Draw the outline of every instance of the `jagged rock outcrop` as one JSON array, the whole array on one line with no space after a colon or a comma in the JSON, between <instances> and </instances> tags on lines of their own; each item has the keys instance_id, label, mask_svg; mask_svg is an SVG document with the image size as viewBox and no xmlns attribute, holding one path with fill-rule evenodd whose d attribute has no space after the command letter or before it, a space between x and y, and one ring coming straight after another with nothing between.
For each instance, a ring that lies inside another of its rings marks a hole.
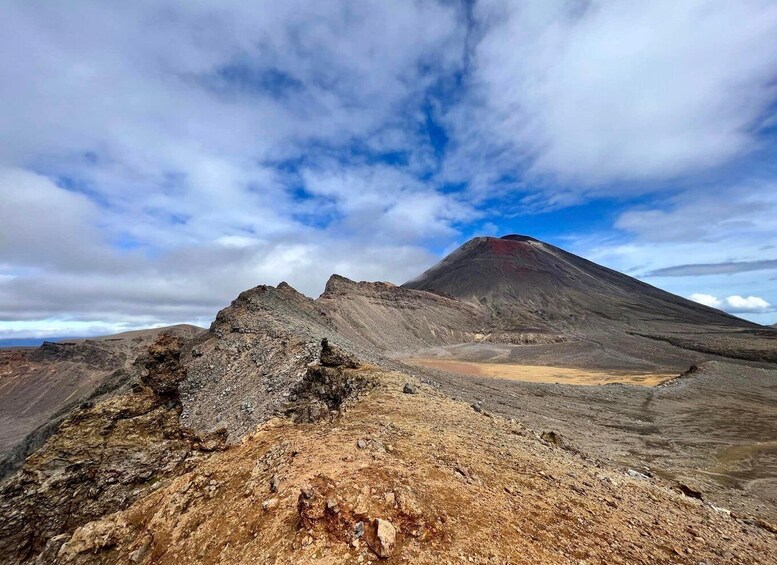
<instances>
[{"instance_id":1,"label":"jagged rock outcrop","mask_svg":"<svg viewBox=\"0 0 777 565\"><path fill-rule=\"evenodd\" d=\"M205 330L191 325L179 325L166 328L128 332L105 337L59 343L46 342L41 347L34 349L0 350L0 479L17 469L28 455L41 446L72 409L87 401L92 401L126 384L126 376L137 357L145 353L149 345L163 332L186 339L192 337Z\"/></svg>"},{"instance_id":2,"label":"jagged rock outcrop","mask_svg":"<svg viewBox=\"0 0 777 565\"><path fill-rule=\"evenodd\" d=\"M354 356L330 344L325 337L322 341L319 363L308 366L305 375L301 382L293 388L289 397L290 402L286 412L297 423L312 423L328 415L335 414L341 409L345 402L369 386L369 381L355 370L360 365Z\"/></svg>"},{"instance_id":3,"label":"jagged rock outcrop","mask_svg":"<svg viewBox=\"0 0 777 565\"><path fill-rule=\"evenodd\" d=\"M235 441L275 414L281 414L291 390L304 376L308 365L319 358L319 343L322 337L335 335L336 331L323 310L313 301L283 282L278 287L260 286L242 293L230 306L219 312L206 338L195 345L185 357L188 374L180 386L183 407L182 424L201 431L211 431L222 427L228 430L231 441Z\"/></svg>"},{"instance_id":4,"label":"jagged rock outcrop","mask_svg":"<svg viewBox=\"0 0 777 565\"><path fill-rule=\"evenodd\" d=\"M179 336L164 334L149 347L147 356L143 361L145 372L141 377L142 383L150 387L157 396L177 400L179 383L187 377L187 370L181 363L181 350L184 344L184 339Z\"/></svg>"},{"instance_id":5,"label":"jagged rock outcrop","mask_svg":"<svg viewBox=\"0 0 777 565\"><path fill-rule=\"evenodd\" d=\"M355 356L344 351L339 347L331 345L326 337L321 340L321 352L319 358L320 364L325 367L342 368L348 368L353 369L357 368L359 364Z\"/></svg>"},{"instance_id":6,"label":"jagged rock outcrop","mask_svg":"<svg viewBox=\"0 0 777 565\"><path fill-rule=\"evenodd\" d=\"M148 356L139 360L135 367L140 374L132 376L136 383L133 392L117 395L97 403L86 403L71 414L41 448L30 457L20 471L0 487L0 555L9 563L27 561L44 551L42 562L49 562L45 555L52 555L77 527L129 505L146 492L159 486L161 480L181 473L192 465L201 453L222 449L225 435L198 436L182 428L179 422L180 405L176 400L176 384L186 373L179 360L183 339L165 334L149 348Z\"/></svg>"}]
</instances>

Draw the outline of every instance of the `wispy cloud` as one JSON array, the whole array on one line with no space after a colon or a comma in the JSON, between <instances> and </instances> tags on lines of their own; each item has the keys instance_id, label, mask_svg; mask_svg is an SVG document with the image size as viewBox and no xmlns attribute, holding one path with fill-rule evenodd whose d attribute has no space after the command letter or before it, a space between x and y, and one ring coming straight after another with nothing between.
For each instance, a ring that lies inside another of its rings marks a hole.
<instances>
[{"instance_id":1,"label":"wispy cloud","mask_svg":"<svg viewBox=\"0 0 777 565\"><path fill-rule=\"evenodd\" d=\"M729 262L703 264L693 264L679 265L658 269L647 273L643 276L651 277L672 276L700 276L738 273L765 270L772 270L777 269L777 260L761 260L757 261Z\"/></svg>"},{"instance_id":2,"label":"wispy cloud","mask_svg":"<svg viewBox=\"0 0 777 565\"><path fill-rule=\"evenodd\" d=\"M594 2L523 2L516 0L489 0L476 2L473 17L482 35L472 52L472 90L468 105L453 110L450 119L469 162L458 160L450 165L451 171L465 175L486 162L506 169L519 162L537 176L560 179L576 191L615 192L650 190L645 184L623 185L623 181L639 181L669 178L713 168L754 148L758 129L771 117L777 52L772 45L777 30L777 6L767 0L747 2L706 1L679 3L668 0L645 2L598 1Z\"/></svg>"}]
</instances>

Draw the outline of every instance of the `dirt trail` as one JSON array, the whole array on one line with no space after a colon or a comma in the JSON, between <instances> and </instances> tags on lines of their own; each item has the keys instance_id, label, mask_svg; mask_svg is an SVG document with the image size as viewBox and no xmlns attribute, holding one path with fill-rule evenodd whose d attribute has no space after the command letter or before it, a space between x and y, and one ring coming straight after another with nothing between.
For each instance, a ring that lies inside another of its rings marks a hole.
<instances>
[{"instance_id":1,"label":"dirt trail","mask_svg":"<svg viewBox=\"0 0 777 565\"><path fill-rule=\"evenodd\" d=\"M266 423L237 446L211 456L194 470L164 484L123 511L81 527L59 551L60 562L145 563L360 563L378 560L376 553L384 552L386 563L697 563L701 562L768 563L777 559L777 538L762 528L742 522L671 490L661 481L633 479L620 471L602 468L553 443L548 443L519 423L477 411L399 373L370 370L360 372L377 385L335 420L301 425L278 419ZM392 536L376 537L376 518ZM418 387L417 394L402 394L407 381Z\"/></svg>"}]
</instances>

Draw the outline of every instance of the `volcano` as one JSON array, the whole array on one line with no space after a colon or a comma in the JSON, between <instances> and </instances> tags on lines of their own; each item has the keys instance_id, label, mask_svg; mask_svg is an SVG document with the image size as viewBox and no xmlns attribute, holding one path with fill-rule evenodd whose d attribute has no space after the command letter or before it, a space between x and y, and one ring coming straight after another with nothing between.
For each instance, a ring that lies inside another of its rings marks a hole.
<instances>
[{"instance_id":1,"label":"volcano","mask_svg":"<svg viewBox=\"0 0 777 565\"><path fill-rule=\"evenodd\" d=\"M641 332L676 332L679 328L700 327L723 329L740 328L755 328L759 326L714 309L685 299L531 237L523 235L509 235L502 237L478 237L470 240L418 277L404 284L404 288L427 291L487 306L497 321L507 328L532 330L573 331L583 332L614 327Z\"/></svg>"}]
</instances>

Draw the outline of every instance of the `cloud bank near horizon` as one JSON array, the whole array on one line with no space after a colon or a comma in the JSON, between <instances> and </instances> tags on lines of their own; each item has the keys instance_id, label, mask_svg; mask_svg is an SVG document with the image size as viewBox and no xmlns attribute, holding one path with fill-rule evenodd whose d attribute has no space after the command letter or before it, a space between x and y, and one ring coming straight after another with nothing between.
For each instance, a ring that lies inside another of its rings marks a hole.
<instances>
[{"instance_id":1,"label":"cloud bank near horizon","mask_svg":"<svg viewBox=\"0 0 777 565\"><path fill-rule=\"evenodd\" d=\"M727 312L734 313L755 313L769 311L773 306L761 298L753 296L743 297L738 295L734 295L727 297L721 299L712 295L697 293L690 296L691 300L710 307L721 309Z\"/></svg>"},{"instance_id":2,"label":"cloud bank near horizon","mask_svg":"<svg viewBox=\"0 0 777 565\"><path fill-rule=\"evenodd\" d=\"M503 0L456 2L430 0L309 2L297 0L258 7L247 0L115 4L78 0L65 7L46 2L9 2L0 26L0 238L0 336L10 337L78 328L122 329L188 321L205 324L243 288L285 280L309 295L318 295L330 273L403 283L470 236L482 233L528 232L625 272L644 274L677 294L756 297L775 305L777 296L768 283L777 247L777 174L772 165L776 146L777 6L767 0L628 3L618 0L531 3ZM739 309L757 321L774 322L763 308Z\"/></svg>"}]
</instances>

